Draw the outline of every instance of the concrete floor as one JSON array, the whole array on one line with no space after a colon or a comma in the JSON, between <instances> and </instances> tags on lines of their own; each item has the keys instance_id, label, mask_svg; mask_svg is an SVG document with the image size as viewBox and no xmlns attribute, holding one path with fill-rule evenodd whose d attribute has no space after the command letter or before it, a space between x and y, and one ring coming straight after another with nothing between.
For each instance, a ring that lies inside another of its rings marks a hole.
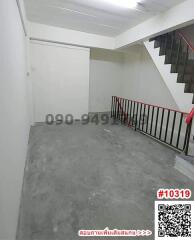
<instances>
[{"instance_id":1,"label":"concrete floor","mask_svg":"<svg viewBox=\"0 0 194 240\"><path fill-rule=\"evenodd\" d=\"M156 191L160 188L191 188L194 193L194 182L190 180L173 168L175 156L175 152L167 147L147 137L124 126L101 125L97 126L93 124L85 126L78 123L71 126L55 126L39 125L32 127L30 136L29 147L29 155L25 172L23 192L21 204L20 216L17 240L73 240L82 239L77 236L78 229L103 229L107 227L111 229L149 229L154 231L154 202L156 199ZM144 239L154 240L153 236ZM90 240L98 238L85 238ZM107 239L116 239L108 237ZM143 239L139 237L134 239Z\"/></svg>"}]
</instances>

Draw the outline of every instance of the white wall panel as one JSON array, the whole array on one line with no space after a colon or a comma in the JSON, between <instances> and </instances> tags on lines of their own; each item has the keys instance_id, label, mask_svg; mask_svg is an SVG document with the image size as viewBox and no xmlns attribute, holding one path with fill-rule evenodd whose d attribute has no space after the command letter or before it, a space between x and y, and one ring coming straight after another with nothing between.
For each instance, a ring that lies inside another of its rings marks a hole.
<instances>
[{"instance_id":1,"label":"white wall panel","mask_svg":"<svg viewBox=\"0 0 194 240\"><path fill-rule=\"evenodd\" d=\"M123 77L123 71L122 73L124 55L121 53L105 50L95 49L91 50L90 73L90 112L103 112L110 111L111 105L111 97L114 95L121 95L121 88Z\"/></svg>"},{"instance_id":2,"label":"white wall panel","mask_svg":"<svg viewBox=\"0 0 194 240\"><path fill-rule=\"evenodd\" d=\"M30 49L31 55L31 77L33 89L34 109L34 117L35 122L44 122L46 114L54 114L52 115L61 114L65 115L68 114L72 114L76 118L80 118L82 114L88 114L89 98L89 49L83 48L36 42L32 41Z\"/></svg>"},{"instance_id":3,"label":"white wall panel","mask_svg":"<svg viewBox=\"0 0 194 240\"><path fill-rule=\"evenodd\" d=\"M14 240L16 236L16 232L18 220L20 201L26 156L29 133L29 124L30 126L29 116L26 73L26 40L17 4L15 0L0 0L0 29L1 33L0 42L0 118L0 240Z\"/></svg>"}]
</instances>

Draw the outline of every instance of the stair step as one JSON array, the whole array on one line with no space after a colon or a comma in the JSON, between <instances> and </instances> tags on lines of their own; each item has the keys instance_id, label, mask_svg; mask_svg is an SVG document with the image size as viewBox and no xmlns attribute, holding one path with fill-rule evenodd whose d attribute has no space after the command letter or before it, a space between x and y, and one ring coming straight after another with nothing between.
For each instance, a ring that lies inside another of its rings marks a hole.
<instances>
[{"instance_id":1,"label":"stair step","mask_svg":"<svg viewBox=\"0 0 194 240\"><path fill-rule=\"evenodd\" d=\"M183 74L181 74L179 73L177 78L177 82L180 83L192 83L193 82L194 84L194 75L192 74L184 74L184 77Z\"/></svg>"},{"instance_id":2,"label":"stair step","mask_svg":"<svg viewBox=\"0 0 194 240\"><path fill-rule=\"evenodd\" d=\"M154 44L154 48L159 48L161 46L161 42L159 40L155 40Z\"/></svg>"},{"instance_id":3,"label":"stair step","mask_svg":"<svg viewBox=\"0 0 194 240\"><path fill-rule=\"evenodd\" d=\"M160 41L164 38L164 35L158 35L160 36L153 37L149 39L149 42L157 40Z\"/></svg>"},{"instance_id":4,"label":"stair step","mask_svg":"<svg viewBox=\"0 0 194 240\"><path fill-rule=\"evenodd\" d=\"M150 38L149 41L150 42L154 41L158 38L156 37L152 37L154 38Z\"/></svg>"},{"instance_id":5,"label":"stair step","mask_svg":"<svg viewBox=\"0 0 194 240\"><path fill-rule=\"evenodd\" d=\"M159 38L155 40L156 44L155 48L156 47L158 47L159 46L164 49L166 48L171 49L171 43L172 43L170 39L165 40L167 39L163 37L162 37L160 38Z\"/></svg>"},{"instance_id":6,"label":"stair step","mask_svg":"<svg viewBox=\"0 0 194 240\"><path fill-rule=\"evenodd\" d=\"M148 40L151 42L152 41L156 41L160 43L160 45L164 45L163 46L167 44L167 47L171 48L172 40L172 34L164 34L156 37L154 37ZM175 36L174 43L178 45L179 43L179 38L176 38ZM167 36L167 41L166 39Z\"/></svg>"},{"instance_id":7,"label":"stair step","mask_svg":"<svg viewBox=\"0 0 194 240\"><path fill-rule=\"evenodd\" d=\"M177 54L173 54L172 57L170 55L166 55L165 58L165 64L176 64L177 60ZM179 57L179 63L180 63L184 64L186 55L184 53L183 55Z\"/></svg>"},{"instance_id":8,"label":"stair step","mask_svg":"<svg viewBox=\"0 0 194 240\"><path fill-rule=\"evenodd\" d=\"M160 56L166 55L165 56L165 64L174 64L172 63L176 64L177 60L177 53L176 51L172 51L172 54L170 50L167 50L165 55L165 52L161 52ZM186 54L187 53L183 52L181 54L180 52L179 59L179 63L180 63L184 64L186 59Z\"/></svg>"},{"instance_id":9,"label":"stair step","mask_svg":"<svg viewBox=\"0 0 194 240\"><path fill-rule=\"evenodd\" d=\"M177 56L172 56L171 60L170 57L166 56L165 63L166 64L176 64L177 62ZM179 64L183 64L181 65L185 64L185 60L186 54L183 55L185 56L179 57ZM194 60L187 60L187 65L193 65L194 67Z\"/></svg>"},{"instance_id":10,"label":"stair step","mask_svg":"<svg viewBox=\"0 0 194 240\"><path fill-rule=\"evenodd\" d=\"M171 69L171 73L182 73L184 72L186 74L194 74L194 65L189 64L184 67L183 63L182 66L180 63L176 68L176 65L174 64L172 64Z\"/></svg>"},{"instance_id":11,"label":"stair step","mask_svg":"<svg viewBox=\"0 0 194 240\"><path fill-rule=\"evenodd\" d=\"M187 93L194 93L194 83L187 83L185 84L185 88L184 92Z\"/></svg>"},{"instance_id":12,"label":"stair step","mask_svg":"<svg viewBox=\"0 0 194 240\"><path fill-rule=\"evenodd\" d=\"M161 56L165 55L165 64L171 64L171 72L174 73L178 73L177 82L180 83L185 83L185 87L184 92L187 93L194 93L194 60L188 59L189 57L186 52L186 48L182 43L180 46L180 36L179 38L177 32L171 32L173 33L165 34L152 38L148 41L154 41L154 48L160 48L159 51L159 55ZM194 94L193 97L192 103L194 104ZM178 50L180 50L179 55L178 57ZM171 49L172 45L173 42L173 49ZM177 63L178 61L178 65L177 67Z\"/></svg>"},{"instance_id":13,"label":"stair step","mask_svg":"<svg viewBox=\"0 0 194 240\"><path fill-rule=\"evenodd\" d=\"M166 50L164 46L161 46L159 54L160 56L165 55L171 56L171 48L169 47L166 48ZM177 56L177 52L178 52L177 48L178 48L176 44L173 48L172 54L173 56Z\"/></svg>"}]
</instances>

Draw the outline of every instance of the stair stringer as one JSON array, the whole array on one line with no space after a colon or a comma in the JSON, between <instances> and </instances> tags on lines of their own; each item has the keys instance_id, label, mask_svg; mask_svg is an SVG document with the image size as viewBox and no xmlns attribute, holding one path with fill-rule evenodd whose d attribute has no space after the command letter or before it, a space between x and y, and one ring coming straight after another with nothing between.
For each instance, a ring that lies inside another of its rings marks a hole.
<instances>
[{"instance_id":1,"label":"stair stringer","mask_svg":"<svg viewBox=\"0 0 194 240\"><path fill-rule=\"evenodd\" d=\"M165 64L165 56L159 56L159 54L160 48L154 48L154 41L148 42L150 41L145 41L144 44L153 61L161 75L172 96L174 99L180 111L186 112L190 112L193 106L192 104L193 94L191 93L184 93L185 83L177 83L177 79L178 75L177 73L171 73L171 64Z\"/></svg>"}]
</instances>

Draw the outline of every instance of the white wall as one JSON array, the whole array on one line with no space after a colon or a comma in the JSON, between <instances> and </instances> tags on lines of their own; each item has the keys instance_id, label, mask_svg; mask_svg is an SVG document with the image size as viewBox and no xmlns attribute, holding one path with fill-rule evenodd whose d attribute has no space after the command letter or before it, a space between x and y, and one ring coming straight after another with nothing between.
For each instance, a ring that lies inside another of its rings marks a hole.
<instances>
[{"instance_id":1,"label":"white wall","mask_svg":"<svg viewBox=\"0 0 194 240\"><path fill-rule=\"evenodd\" d=\"M111 97L114 95L121 95L121 88L123 76L122 69L123 71L123 62L124 58L123 53L120 53L112 51L96 49L91 49L90 64L90 95L89 112L103 112L110 111L111 103Z\"/></svg>"},{"instance_id":2,"label":"white wall","mask_svg":"<svg viewBox=\"0 0 194 240\"><path fill-rule=\"evenodd\" d=\"M58 45L60 44L44 43L35 41L31 41L30 47L31 65L31 77L33 90L34 112L34 122L44 122L47 114L51 114L55 115L60 114L66 115L71 114L76 118L80 119L83 114L87 114L89 110L89 60L90 52L88 48L83 48L72 46Z\"/></svg>"},{"instance_id":3,"label":"white wall","mask_svg":"<svg viewBox=\"0 0 194 240\"><path fill-rule=\"evenodd\" d=\"M29 34L30 38L36 40L51 41L51 42L67 44L72 45L87 47L99 48L114 49L115 45L115 41L114 38L104 36L100 35L83 32L67 29L56 27L30 22L29 23Z\"/></svg>"},{"instance_id":4,"label":"white wall","mask_svg":"<svg viewBox=\"0 0 194 240\"><path fill-rule=\"evenodd\" d=\"M179 109L173 98L168 88L165 84L160 74L146 49L143 45L138 45L129 48L122 52L94 49L91 50L90 63L90 99L89 108L90 112L101 112L110 111L111 96L121 96L129 99L142 101L147 103L159 105L170 108Z\"/></svg>"},{"instance_id":5,"label":"white wall","mask_svg":"<svg viewBox=\"0 0 194 240\"><path fill-rule=\"evenodd\" d=\"M123 72L124 76L122 88L122 96L129 99L142 101L148 103L178 109L178 107L175 102L172 96L164 82L154 63L147 52L144 46L139 45L139 47L132 47L129 49L127 54L125 54L125 59ZM135 48L135 52L134 49Z\"/></svg>"},{"instance_id":6,"label":"white wall","mask_svg":"<svg viewBox=\"0 0 194 240\"><path fill-rule=\"evenodd\" d=\"M25 49L26 41L18 10L17 5L15 0L0 0L0 29L1 33L0 42L0 118L0 240L11 240L15 239L21 194L23 175L25 163L29 130L28 105L27 94L26 71L26 56Z\"/></svg>"}]
</instances>

